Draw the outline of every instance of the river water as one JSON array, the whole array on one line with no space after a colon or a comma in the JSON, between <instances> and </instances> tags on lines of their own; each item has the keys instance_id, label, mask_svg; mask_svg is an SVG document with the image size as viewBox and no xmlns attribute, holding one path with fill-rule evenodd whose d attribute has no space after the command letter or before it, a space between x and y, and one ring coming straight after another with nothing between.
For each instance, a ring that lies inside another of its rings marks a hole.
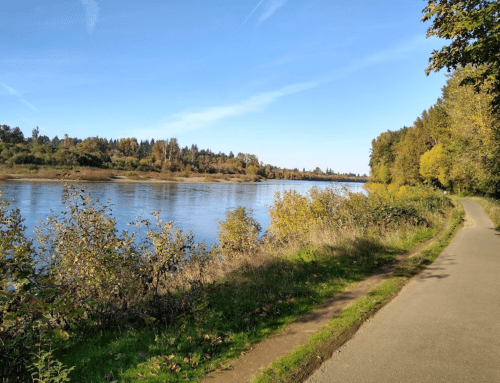
<instances>
[{"instance_id":1,"label":"river water","mask_svg":"<svg viewBox=\"0 0 500 383\"><path fill-rule=\"evenodd\" d=\"M269 226L268 208L273 204L275 194L291 188L304 195L313 187L323 189L327 187L340 188L344 186L354 192L365 193L361 183L336 183L309 181L288 181L283 180L257 183L122 183L115 182L103 183L76 183L77 188L84 190L94 200L110 205L118 230L131 229L126 225L140 215L144 218L153 218L150 213L161 209L160 217L165 221L173 221L174 225L187 232L192 230L197 242L205 241L209 244L216 242L218 220L224 220L226 211L241 205L251 210L253 217L261 224L263 231ZM58 182L0 181L0 189L3 199L11 202L10 207L20 209L29 236L34 238L34 230L39 222L62 211L64 207L62 203L62 195L63 185Z\"/></svg>"}]
</instances>

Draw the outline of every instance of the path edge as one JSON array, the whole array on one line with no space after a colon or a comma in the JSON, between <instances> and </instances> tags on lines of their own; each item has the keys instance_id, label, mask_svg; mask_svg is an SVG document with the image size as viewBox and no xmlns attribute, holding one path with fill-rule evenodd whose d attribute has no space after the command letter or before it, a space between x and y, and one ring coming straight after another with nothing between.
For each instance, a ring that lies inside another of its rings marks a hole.
<instances>
[{"instance_id":1,"label":"path edge","mask_svg":"<svg viewBox=\"0 0 500 383\"><path fill-rule=\"evenodd\" d=\"M411 254L391 275L372 289L364 296L356 300L342 311L340 315L331 319L328 324L310 336L307 342L298 346L287 354L276 359L252 378L251 383L297 383L305 381L316 369L345 343L351 339L364 322L374 315L379 310L397 296L402 289L414 276L418 274L434 261L448 245L454 236L462 226L465 214L463 206L457 199L453 199L454 207L442 230L432 239L423 246L419 246Z\"/></svg>"}]
</instances>

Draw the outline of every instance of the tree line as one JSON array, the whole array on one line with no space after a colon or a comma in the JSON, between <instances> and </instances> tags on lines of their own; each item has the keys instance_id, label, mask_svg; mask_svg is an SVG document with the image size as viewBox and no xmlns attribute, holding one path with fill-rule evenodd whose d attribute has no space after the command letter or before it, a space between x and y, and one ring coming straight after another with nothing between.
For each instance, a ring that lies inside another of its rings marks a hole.
<instances>
[{"instance_id":1,"label":"tree line","mask_svg":"<svg viewBox=\"0 0 500 383\"><path fill-rule=\"evenodd\" d=\"M70 137L66 134L61 140L56 136L51 139L45 135L41 135L38 127L33 130L30 137L25 137L20 127L12 128L4 124L0 128L0 163L9 166L20 165L31 166L76 167L81 166L108 169L163 172L212 173L255 175L270 179L323 180L366 180L366 175L362 176L352 173L337 173L328 168L324 171L317 167L311 171L282 168L261 162L256 155L247 153L215 153L208 149L199 149L197 145L181 147L176 137L163 140L148 139L139 141L135 138L108 139L100 137L89 137L82 139Z\"/></svg>"},{"instance_id":2,"label":"tree line","mask_svg":"<svg viewBox=\"0 0 500 383\"><path fill-rule=\"evenodd\" d=\"M484 72L483 66L467 66L457 68L448 78L446 85L442 88L442 95L432 107L422 113L410 127L404 127L400 130L384 132L372 141L370 160L371 176L373 181L387 184L406 185L428 184L458 193L482 194L496 196L500 195L500 117L495 102L498 98L496 87L496 79L492 76L479 82L469 83L464 80L473 78L475 71Z\"/></svg>"}]
</instances>

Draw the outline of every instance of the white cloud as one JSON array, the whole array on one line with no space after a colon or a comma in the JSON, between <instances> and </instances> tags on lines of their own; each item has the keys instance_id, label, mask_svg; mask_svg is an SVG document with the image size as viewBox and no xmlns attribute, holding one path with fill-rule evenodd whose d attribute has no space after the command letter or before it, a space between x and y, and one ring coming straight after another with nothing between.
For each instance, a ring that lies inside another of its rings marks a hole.
<instances>
[{"instance_id":1,"label":"white cloud","mask_svg":"<svg viewBox=\"0 0 500 383\"><path fill-rule=\"evenodd\" d=\"M285 87L275 91L267 92L258 94L240 102L232 104L205 108L198 111L187 112L183 112L172 115L171 121L162 126L161 130L167 130L169 134L180 131L201 129L206 127L216 121L249 113L258 111L270 104L280 97L304 91L316 87L320 82L309 82L307 83L300 83Z\"/></svg>"},{"instance_id":2,"label":"white cloud","mask_svg":"<svg viewBox=\"0 0 500 383\"><path fill-rule=\"evenodd\" d=\"M2 82L0 82L0 83L8 92L16 97L22 102L32 109L32 110L37 111L37 108L24 99L22 95L14 89L8 86Z\"/></svg>"},{"instance_id":3,"label":"white cloud","mask_svg":"<svg viewBox=\"0 0 500 383\"><path fill-rule=\"evenodd\" d=\"M98 20L99 12L99 8L96 1L92 0L81 0L82 3L85 8L86 12L86 20L87 30L89 34L93 33L96 24Z\"/></svg>"},{"instance_id":4,"label":"white cloud","mask_svg":"<svg viewBox=\"0 0 500 383\"><path fill-rule=\"evenodd\" d=\"M435 43L435 39L427 39L422 35L417 35L411 38L410 38L402 43L380 51L370 55L356 62L356 65L358 65L362 68L373 65L400 60L403 60L421 53L422 52L430 52Z\"/></svg>"},{"instance_id":5,"label":"white cloud","mask_svg":"<svg viewBox=\"0 0 500 383\"><path fill-rule=\"evenodd\" d=\"M259 22L262 22L266 20L270 17L289 0L260 0L258 3L246 18L243 23L244 24L248 21L253 14L254 14L264 1L267 1L265 5L265 9L263 13L259 18Z\"/></svg>"},{"instance_id":6,"label":"white cloud","mask_svg":"<svg viewBox=\"0 0 500 383\"><path fill-rule=\"evenodd\" d=\"M270 17L289 0L269 0L266 4L266 8L264 12L259 19L260 23L266 20Z\"/></svg>"},{"instance_id":7,"label":"white cloud","mask_svg":"<svg viewBox=\"0 0 500 383\"><path fill-rule=\"evenodd\" d=\"M260 6L264 0L260 0L259 2L252 11L247 17L243 23L244 25L248 20L255 12Z\"/></svg>"},{"instance_id":8,"label":"white cloud","mask_svg":"<svg viewBox=\"0 0 500 383\"><path fill-rule=\"evenodd\" d=\"M353 61L347 65L340 68L321 77L320 76L320 81L325 82L333 81L339 78L341 78L363 70L372 66L403 60L420 55L422 53L429 52L436 42L431 39L426 39L425 36L417 35L399 44L379 51Z\"/></svg>"}]
</instances>

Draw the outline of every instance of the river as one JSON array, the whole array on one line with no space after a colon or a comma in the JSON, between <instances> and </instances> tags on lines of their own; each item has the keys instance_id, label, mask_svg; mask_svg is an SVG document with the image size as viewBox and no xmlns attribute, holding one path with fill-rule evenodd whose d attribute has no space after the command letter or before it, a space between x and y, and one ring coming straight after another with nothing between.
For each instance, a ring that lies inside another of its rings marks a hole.
<instances>
[{"instance_id":1,"label":"river","mask_svg":"<svg viewBox=\"0 0 500 383\"><path fill-rule=\"evenodd\" d=\"M134 217L151 218L150 212L161 210L160 217L165 221L173 221L174 225L186 232L192 230L197 242L205 241L209 244L216 242L217 220L224 220L226 211L241 205L251 210L253 216L265 230L269 224L268 208L273 204L275 193L289 189L293 189L304 195L313 187L323 188L330 187L347 187L350 191L365 193L362 183L334 183L314 181L288 181L283 180L257 183L121 183L117 182L89 183L80 182L75 185L90 195L92 199L109 205L119 231L131 228L127 224L133 221ZM40 221L63 210L62 197L63 184L58 182L28 181L0 181L0 189L3 199L11 202L10 207L20 209L29 236L34 237L34 230Z\"/></svg>"}]
</instances>

